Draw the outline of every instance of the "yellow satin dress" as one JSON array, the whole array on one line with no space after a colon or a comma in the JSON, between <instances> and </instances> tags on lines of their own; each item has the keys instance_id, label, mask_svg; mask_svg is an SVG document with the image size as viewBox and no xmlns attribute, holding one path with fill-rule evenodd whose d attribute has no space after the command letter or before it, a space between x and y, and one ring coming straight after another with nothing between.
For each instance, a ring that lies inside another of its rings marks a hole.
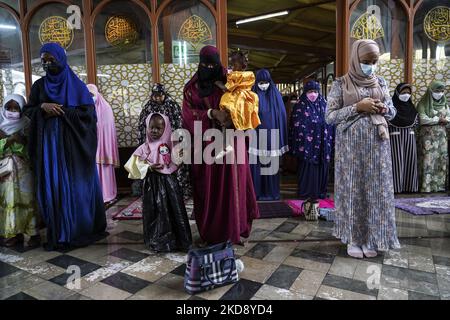
<instances>
[{"instance_id":1,"label":"yellow satin dress","mask_svg":"<svg viewBox=\"0 0 450 320\"><path fill-rule=\"evenodd\" d=\"M249 71L233 71L227 75L227 82L225 86L230 91L223 94L220 103L220 109L229 111L234 125L237 130L256 129L261 123L258 114L258 108L259 102L258 95L251 90L255 82L255 76L253 72Z\"/></svg>"}]
</instances>

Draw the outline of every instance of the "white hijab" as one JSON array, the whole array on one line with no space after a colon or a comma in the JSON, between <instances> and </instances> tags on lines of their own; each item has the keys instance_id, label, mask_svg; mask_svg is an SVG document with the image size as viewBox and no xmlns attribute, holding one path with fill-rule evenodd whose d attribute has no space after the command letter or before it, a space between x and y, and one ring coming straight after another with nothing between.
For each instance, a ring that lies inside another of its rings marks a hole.
<instances>
[{"instance_id":1,"label":"white hijab","mask_svg":"<svg viewBox=\"0 0 450 320\"><path fill-rule=\"evenodd\" d=\"M10 94L5 97L3 105L0 111L0 130L9 136L21 130L27 126L30 120L22 115L20 118L15 120L7 119L5 115L6 107L5 109L6 104L12 100L16 101L19 105L22 112L25 103L25 99L23 96L16 94Z\"/></svg>"}]
</instances>

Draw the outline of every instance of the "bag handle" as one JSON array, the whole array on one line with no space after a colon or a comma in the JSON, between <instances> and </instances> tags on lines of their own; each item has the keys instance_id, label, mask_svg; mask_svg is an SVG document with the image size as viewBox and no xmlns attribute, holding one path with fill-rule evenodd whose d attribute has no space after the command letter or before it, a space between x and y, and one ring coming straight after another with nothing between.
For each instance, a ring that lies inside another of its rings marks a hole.
<instances>
[{"instance_id":1,"label":"bag handle","mask_svg":"<svg viewBox=\"0 0 450 320\"><path fill-rule=\"evenodd\" d=\"M224 265L226 261L230 260L232 261L232 265L230 267L230 271L226 278L220 283L218 283L210 279L208 271L210 269L211 265L212 264L209 264L205 266L202 265L202 269L204 270L205 277L206 277L208 281L217 286L222 284L230 280L231 277L234 269L236 269L235 257L229 257L227 258L222 260L221 263L221 268L223 263Z\"/></svg>"}]
</instances>

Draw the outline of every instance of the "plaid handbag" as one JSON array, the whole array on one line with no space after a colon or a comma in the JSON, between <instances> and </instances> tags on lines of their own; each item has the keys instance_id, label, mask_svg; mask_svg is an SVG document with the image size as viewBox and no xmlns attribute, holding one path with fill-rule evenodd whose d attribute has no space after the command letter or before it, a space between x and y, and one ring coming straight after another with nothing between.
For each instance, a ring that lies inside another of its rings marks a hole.
<instances>
[{"instance_id":1,"label":"plaid handbag","mask_svg":"<svg viewBox=\"0 0 450 320\"><path fill-rule=\"evenodd\" d=\"M232 283L236 283L239 279L236 264L234 250L230 241L205 248L195 249L189 250L187 258L184 285L185 290L190 294L193 294L209 290Z\"/></svg>"}]
</instances>

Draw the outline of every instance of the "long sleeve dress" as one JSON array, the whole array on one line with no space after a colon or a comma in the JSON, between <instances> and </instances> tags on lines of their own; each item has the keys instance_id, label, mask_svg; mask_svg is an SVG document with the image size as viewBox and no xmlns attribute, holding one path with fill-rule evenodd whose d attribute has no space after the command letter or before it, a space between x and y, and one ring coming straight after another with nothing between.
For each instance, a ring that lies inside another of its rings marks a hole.
<instances>
[{"instance_id":1,"label":"long sleeve dress","mask_svg":"<svg viewBox=\"0 0 450 320\"><path fill-rule=\"evenodd\" d=\"M41 108L42 103L51 103L44 88L44 77L33 84L28 102L24 109L24 114L30 119L29 150L30 160L35 179L37 201L41 215L47 227L48 250L54 250L62 246L83 246L98 240L104 233L106 226L106 219L102 193L96 166L97 134L95 111L94 105L79 106L71 108L63 107L65 113L63 116L47 118Z\"/></svg>"},{"instance_id":2,"label":"long sleeve dress","mask_svg":"<svg viewBox=\"0 0 450 320\"><path fill-rule=\"evenodd\" d=\"M19 234L25 234L31 236L38 235L38 218L33 181L33 177L29 165L28 153L26 149L26 144L16 142L7 146L8 137L0 139L0 159L9 158L13 160L13 172L0 178L0 237L11 238ZM22 129L22 131L15 133L25 137L25 133Z\"/></svg>"},{"instance_id":3,"label":"long sleeve dress","mask_svg":"<svg viewBox=\"0 0 450 320\"><path fill-rule=\"evenodd\" d=\"M447 130L445 126L439 124L439 117L441 113L450 124L450 110L448 106L442 110L436 111L434 116L430 117L425 113L419 113L420 123L418 143L419 175L419 186L420 192L441 192L446 190L446 181L448 173L448 166L449 160L448 151Z\"/></svg>"},{"instance_id":4,"label":"long sleeve dress","mask_svg":"<svg viewBox=\"0 0 450 320\"><path fill-rule=\"evenodd\" d=\"M191 165L191 173L193 188L194 214L201 238L205 241L212 244L223 242L229 240L234 243L239 243L242 237L249 238L253 219L259 218L259 210L257 205L249 163L247 150L239 144L235 144L236 154L245 155L245 164L208 164L204 163ZM213 94L201 99L198 87L198 78L197 73L185 87L182 114L184 128L190 132L192 141L194 141L194 134L198 135L214 127L215 123L209 119L207 113L209 108L219 109L219 104L222 93L218 87L214 89ZM194 153L201 152L202 148L195 148ZM196 125L201 125L201 130L196 129Z\"/></svg>"},{"instance_id":5,"label":"long sleeve dress","mask_svg":"<svg viewBox=\"0 0 450 320\"><path fill-rule=\"evenodd\" d=\"M367 245L377 250L386 250L400 247L396 232L391 152L389 140L382 140L376 127L369 116L357 113L356 104L345 106L343 102L342 78L337 78L333 84L329 95L326 116L327 123L336 125L335 150L335 220L334 235L344 243L360 246ZM389 110L385 116L389 120L395 116L395 110L385 80L379 77L380 85L384 93L383 101ZM369 97L369 89L360 87L360 97Z\"/></svg>"}]
</instances>

